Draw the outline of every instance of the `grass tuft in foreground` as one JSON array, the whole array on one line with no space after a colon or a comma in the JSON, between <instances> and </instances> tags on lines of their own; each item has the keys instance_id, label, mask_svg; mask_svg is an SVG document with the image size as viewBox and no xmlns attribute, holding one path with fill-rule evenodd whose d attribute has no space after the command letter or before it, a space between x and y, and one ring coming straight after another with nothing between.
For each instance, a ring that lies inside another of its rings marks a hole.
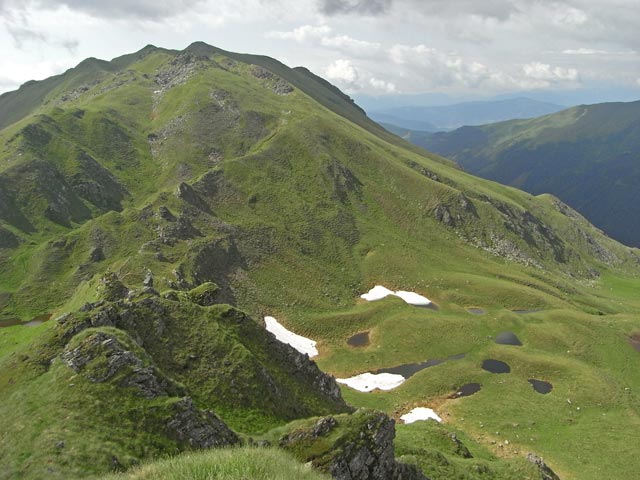
<instances>
[{"instance_id":1,"label":"grass tuft in foreground","mask_svg":"<svg viewBox=\"0 0 640 480\"><path fill-rule=\"evenodd\" d=\"M214 450L196 453L189 453L147 464L138 467L126 473L109 475L100 480L188 480L242 480L246 479L259 480L287 480L291 479L308 480L321 480L331 478L315 472L308 466L298 463L289 455L281 450L266 448L245 447L241 448Z\"/></svg>"}]
</instances>

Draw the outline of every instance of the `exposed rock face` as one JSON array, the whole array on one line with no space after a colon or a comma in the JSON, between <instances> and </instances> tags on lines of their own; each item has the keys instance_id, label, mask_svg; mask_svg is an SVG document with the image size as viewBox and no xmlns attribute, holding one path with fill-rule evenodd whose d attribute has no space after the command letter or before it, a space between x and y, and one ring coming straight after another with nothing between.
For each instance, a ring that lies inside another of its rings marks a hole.
<instances>
[{"instance_id":1,"label":"exposed rock face","mask_svg":"<svg viewBox=\"0 0 640 480\"><path fill-rule=\"evenodd\" d=\"M184 215L180 215L176 220L158 228L158 239L163 244L170 245L174 245L181 240L193 239L194 238L202 235L202 233L195 228L188 217Z\"/></svg>"},{"instance_id":2,"label":"exposed rock face","mask_svg":"<svg viewBox=\"0 0 640 480\"><path fill-rule=\"evenodd\" d=\"M126 297L128 293L128 288L123 284L115 273L109 272L102 277L101 282L102 295L105 300L109 301L113 301L121 299Z\"/></svg>"},{"instance_id":3,"label":"exposed rock face","mask_svg":"<svg viewBox=\"0 0 640 480\"><path fill-rule=\"evenodd\" d=\"M75 348L67 347L60 358L67 366L93 383L111 382L120 387L127 387L135 389L138 396L150 399L162 396L173 396L184 393L182 388L177 386L150 364L150 359L143 359L144 355L141 350L137 353L130 349L114 334L98 331L87 334ZM173 405L173 413L166 423L166 431L169 436L188 448L210 448L238 444L240 441L236 434L219 419L213 412L197 408L190 397L184 397Z\"/></svg>"},{"instance_id":4,"label":"exposed rock face","mask_svg":"<svg viewBox=\"0 0 640 480\"><path fill-rule=\"evenodd\" d=\"M19 246L20 242L19 238L10 231L0 226L0 249L5 248L14 248Z\"/></svg>"},{"instance_id":5,"label":"exposed rock face","mask_svg":"<svg viewBox=\"0 0 640 480\"><path fill-rule=\"evenodd\" d=\"M154 278L152 272L148 269L145 274L145 279L144 277L143 283L144 287L148 287L152 288L154 285Z\"/></svg>"},{"instance_id":6,"label":"exposed rock face","mask_svg":"<svg viewBox=\"0 0 640 480\"><path fill-rule=\"evenodd\" d=\"M466 223L470 223L478 219L478 215L472 201L465 196L463 192L458 195L448 204L439 204L434 210L434 217L439 221L450 227L454 227L462 225Z\"/></svg>"},{"instance_id":7,"label":"exposed rock face","mask_svg":"<svg viewBox=\"0 0 640 480\"><path fill-rule=\"evenodd\" d=\"M358 410L351 419L343 417L326 417L319 420L310 428L298 430L284 436L280 440L280 446L286 449L295 449L296 445L310 445L309 451L314 451L313 457L303 460L310 461L316 468L329 473L335 478L341 480L428 480L417 467L396 462L394 455L393 440L395 436L395 422L383 413L370 410ZM321 445L326 439L320 439L335 431L340 432L335 442L321 452Z\"/></svg>"},{"instance_id":8,"label":"exposed rock face","mask_svg":"<svg viewBox=\"0 0 640 480\"><path fill-rule=\"evenodd\" d=\"M219 287L215 283L211 282L205 282L205 283L193 289L189 292L189 296L192 301L197 304L203 306L210 306L220 302L218 302Z\"/></svg>"},{"instance_id":9,"label":"exposed rock face","mask_svg":"<svg viewBox=\"0 0 640 480\"><path fill-rule=\"evenodd\" d=\"M314 362L291 347L278 341L253 319L237 309L226 306L219 313L211 315L212 311L194 309L197 303L208 306L215 302L218 292L216 284L208 283L187 292L176 292L165 300L157 295L140 298L134 296L112 302L101 301L84 305L81 312L68 315L57 320L57 337L62 347L86 328L119 328L131 341L130 351L140 351L142 356L136 354L141 363L121 353L104 353L103 357L114 357L115 366L104 360L108 377L119 376L118 369L123 361L134 374L127 373L122 385L155 392L154 388L146 387L150 380L146 367L155 365L170 378L184 385L198 401L203 401L203 395L217 395L217 405L229 403L248 408L263 408L279 418L289 420L320 414L351 411L342 398L340 390L334 378L321 371ZM199 323L203 326L212 323L216 335L199 337L191 325ZM64 357L76 368L82 368L85 348ZM103 378L91 370L83 375L89 375L96 381ZM221 376L210 376L217 369L225 374ZM194 382L193 378L207 379ZM195 313L201 318L191 318Z\"/></svg>"},{"instance_id":10,"label":"exposed rock face","mask_svg":"<svg viewBox=\"0 0 640 480\"><path fill-rule=\"evenodd\" d=\"M473 458L473 455L471 453L461 440L457 436L455 433L450 433L450 437L454 445L455 451L454 449L455 454L460 456L464 458Z\"/></svg>"},{"instance_id":11,"label":"exposed rock face","mask_svg":"<svg viewBox=\"0 0 640 480\"><path fill-rule=\"evenodd\" d=\"M175 414L167 423L167 429L172 436L182 443L186 443L193 448L204 448L219 447L239 444L240 441L236 434L225 425L213 412L196 408L191 398L185 397L174 405Z\"/></svg>"},{"instance_id":12,"label":"exposed rock face","mask_svg":"<svg viewBox=\"0 0 640 480\"><path fill-rule=\"evenodd\" d=\"M271 88L276 94L281 95L286 95L290 93L294 90L292 86L286 81L263 67L256 65L252 65L250 71L253 76L261 80L265 81L269 83Z\"/></svg>"},{"instance_id":13,"label":"exposed rock face","mask_svg":"<svg viewBox=\"0 0 640 480\"><path fill-rule=\"evenodd\" d=\"M333 402L342 407L346 406L342 398L340 389L334 377L322 372L314 361L310 360L308 356L299 352L289 345L276 340L274 335L267 333L268 337L267 342L271 353L288 371L291 376L305 382L311 381L312 386Z\"/></svg>"},{"instance_id":14,"label":"exposed rock face","mask_svg":"<svg viewBox=\"0 0 640 480\"><path fill-rule=\"evenodd\" d=\"M435 219L453 230L464 240L495 255L530 266L541 268L545 259L566 265L574 253L555 231L530 212L485 195L478 196L475 200L477 205L463 193L458 194L435 206L432 213ZM482 203L490 205L500 216L488 217L489 211L482 207ZM494 227L500 221L504 229ZM505 236L505 230L514 234Z\"/></svg>"},{"instance_id":15,"label":"exposed rock face","mask_svg":"<svg viewBox=\"0 0 640 480\"><path fill-rule=\"evenodd\" d=\"M410 160L406 160L405 162L407 166L408 166L422 175L434 181L448 185L453 187L458 188L457 184L451 180L447 178L440 177L438 174L415 162Z\"/></svg>"},{"instance_id":16,"label":"exposed rock face","mask_svg":"<svg viewBox=\"0 0 640 480\"><path fill-rule=\"evenodd\" d=\"M114 380L120 387L131 387L136 389L138 395L147 398L154 398L167 395L172 388L171 383L165 378L151 365L146 365L138 355L124 346L115 335L102 332L96 332L89 335L81 341L80 345L72 349L67 348L61 356L62 361L70 368L81 374L94 383L100 383Z\"/></svg>"},{"instance_id":17,"label":"exposed rock face","mask_svg":"<svg viewBox=\"0 0 640 480\"><path fill-rule=\"evenodd\" d=\"M215 62L210 61L201 57L196 56L189 53L183 52L175 57L165 68L157 73L154 78L155 82L158 86L159 90L155 90L158 94L174 87L185 83L196 73L209 65L215 65Z\"/></svg>"},{"instance_id":18,"label":"exposed rock face","mask_svg":"<svg viewBox=\"0 0 640 480\"><path fill-rule=\"evenodd\" d=\"M354 175L352 171L338 161L334 159L326 165L326 175L331 179L335 197L343 203L347 203L349 194L354 193L359 196L361 195L363 183Z\"/></svg>"},{"instance_id":19,"label":"exposed rock face","mask_svg":"<svg viewBox=\"0 0 640 480\"><path fill-rule=\"evenodd\" d=\"M217 284L220 288L218 295L218 301L230 304L235 304L235 296L231 287L231 277L240 270L246 270L247 266L245 261L234 238L230 236L227 238L221 238L204 245L196 251L191 261L188 262L187 269L192 271L193 280L196 286L209 282Z\"/></svg>"},{"instance_id":20,"label":"exposed rock face","mask_svg":"<svg viewBox=\"0 0 640 480\"><path fill-rule=\"evenodd\" d=\"M101 261L105 259L105 255L103 250L101 246L96 246L91 249L91 250L89 254L89 260L92 262L97 262Z\"/></svg>"},{"instance_id":21,"label":"exposed rock face","mask_svg":"<svg viewBox=\"0 0 640 480\"><path fill-rule=\"evenodd\" d=\"M85 199L100 208L106 210L111 210L122 211L121 201L129 194L124 187L108 170L98 163L95 159L85 152L81 152L77 157L77 162L79 166L78 173L74 174L70 180L70 184L78 196Z\"/></svg>"},{"instance_id":22,"label":"exposed rock face","mask_svg":"<svg viewBox=\"0 0 640 480\"><path fill-rule=\"evenodd\" d=\"M178 186L175 193L176 197L181 199L195 207L201 210L206 212L210 212L208 205L204 201L198 194L193 187L186 183L182 182Z\"/></svg>"},{"instance_id":23,"label":"exposed rock face","mask_svg":"<svg viewBox=\"0 0 640 480\"><path fill-rule=\"evenodd\" d=\"M541 474L541 480L561 480L550 467L544 462L542 458L530 452L527 456L527 460L537 466Z\"/></svg>"}]
</instances>

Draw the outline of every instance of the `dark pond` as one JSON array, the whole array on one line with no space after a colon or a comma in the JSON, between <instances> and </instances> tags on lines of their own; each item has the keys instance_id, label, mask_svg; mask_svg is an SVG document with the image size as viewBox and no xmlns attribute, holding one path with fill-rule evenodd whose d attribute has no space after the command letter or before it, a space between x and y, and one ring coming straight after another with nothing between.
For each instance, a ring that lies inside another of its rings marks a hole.
<instances>
[{"instance_id":1,"label":"dark pond","mask_svg":"<svg viewBox=\"0 0 640 480\"><path fill-rule=\"evenodd\" d=\"M444 363L448 361L457 360L464 358L465 354L458 354L442 359L430 359L424 362L405 364L389 368L386 368L375 371L374 374L386 373L403 375L402 376L407 379L422 370L431 367Z\"/></svg>"},{"instance_id":2,"label":"dark pond","mask_svg":"<svg viewBox=\"0 0 640 480\"><path fill-rule=\"evenodd\" d=\"M40 325L50 319L52 315L50 314L46 314L37 316L27 322L23 322L19 319L0 320L0 328L5 327L9 327L19 325L25 326L32 327Z\"/></svg>"},{"instance_id":3,"label":"dark pond","mask_svg":"<svg viewBox=\"0 0 640 480\"><path fill-rule=\"evenodd\" d=\"M355 334L347 340L348 345L355 347L360 347L365 346L369 344L369 331Z\"/></svg>"},{"instance_id":4,"label":"dark pond","mask_svg":"<svg viewBox=\"0 0 640 480\"><path fill-rule=\"evenodd\" d=\"M640 352L640 333L635 333L630 336L629 341L630 345L637 351Z\"/></svg>"},{"instance_id":5,"label":"dark pond","mask_svg":"<svg viewBox=\"0 0 640 480\"><path fill-rule=\"evenodd\" d=\"M541 309L516 309L511 311L514 313L519 314L529 314L539 312L543 310Z\"/></svg>"},{"instance_id":6,"label":"dark pond","mask_svg":"<svg viewBox=\"0 0 640 480\"><path fill-rule=\"evenodd\" d=\"M476 315L482 315L486 313L484 309L473 307L465 309L467 312Z\"/></svg>"},{"instance_id":7,"label":"dark pond","mask_svg":"<svg viewBox=\"0 0 640 480\"><path fill-rule=\"evenodd\" d=\"M492 373L502 374L503 373L510 373L511 369L507 363L498 360L492 359L485 359L482 364L482 368Z\"/></svg>"},{"instance_id":8,"label":"dark pond","mask_svg":"<svg viewBox=\"0 0 640 480\"><path fill-rule=\"evenodd\" d=\"M512 332L507 331L501 332L497 335L495 339L495 343L505 345L522 346L522 344L518 337Z\"/></svg>"},{"instance_id":9,"label":"dark pond","mask_svg":"<svg viewBox=\"0 0 640 480\"><path fill-rule=\"evenodd\" d=\"M545 381L533 379L529 379L528 381L533 387L535 391L541 394L548 394L553 389L553 385L550 383Z\"/></svg>"},{"instance_id":10,"label":"dark pond","mask_svg":"<svg viewBox=\"0 0 640 480\"><path fill-rule=\"evenodd\" d=\"M453 394L447 398L452 399L470 396L476 393L481 390L482 386L478 383L470 383L460 386L457 391Z\"/></svg>"}]
</instances>

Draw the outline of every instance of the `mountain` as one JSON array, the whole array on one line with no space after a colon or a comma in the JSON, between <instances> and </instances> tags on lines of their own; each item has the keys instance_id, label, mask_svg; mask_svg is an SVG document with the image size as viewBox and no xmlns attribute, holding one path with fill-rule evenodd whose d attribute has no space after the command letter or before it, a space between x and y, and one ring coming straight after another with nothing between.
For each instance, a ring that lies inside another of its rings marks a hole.
<instances>
[{"instance_id":1,"label":"mountain","mask_svg":"<svg viewBox=\"0 0 640 480\"><path fill-rule=\"evenodd\" d=\"M636 186L640 176L640 101L627 103L613 103L579 106L554 114L530 120L506 122L476 127L464 127L453 132L430 135L414 134L406 138L424 147L453 159L470 172L505 184L515 186L533 194L551 193L570 205L613 238L632 246L640 246L640 215L635 207L640 200Z\"/></svg>"},{"instance_id":2,"label":"mountain","mask_svg":"<svg viewBox=\"0 0 640 480\"><path fill-rule=\"evenodd\" d=\"M290 69L268 57L234 54L199 42L180 52L153 47L107 62L91 59L53 79L31 83L0 98L0 303L0 465L0 478L83 478L125 470L118 479L176 468L197 469L223 461L224 456L191 453L213 447L230 447L231 465L247 465L236 479L272 458L293 473L308 465L337 479L556 478L551 469L568 478L631 478L637 470L640 372L628 366L637 362L639 252L608 238L555 196L530 194L472 176L447 159L425 151L382 129L338 89L303 68ZM150 466L137 464L182 453L179 457ZM428 415L444 421L403 421ZM313 355L313 359L277 338Z\"/></svg>"},{"instance_id":3,"label":"mountain","mask_svg":"<svg viewBox=\"0 0 640 480\"><path fill-rule=\"evenodd\" d=\"M379 122L386 123L413 130L432 131L439 131L452 130L465 125L478 125L513 119L525 119L557 112L565 108L559 105L523 98L486 101L476 101L440 106L407 106L368 111L371 118Z\"/></svg>"}]
</instances>

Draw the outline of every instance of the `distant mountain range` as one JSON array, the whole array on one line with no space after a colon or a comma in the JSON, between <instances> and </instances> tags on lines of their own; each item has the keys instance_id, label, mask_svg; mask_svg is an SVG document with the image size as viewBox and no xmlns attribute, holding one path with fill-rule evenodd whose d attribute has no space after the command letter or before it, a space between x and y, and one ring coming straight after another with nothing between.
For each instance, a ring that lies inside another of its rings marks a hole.
<instances>
[{"instance_id":1,"label":"distant mountain range","mask_svg":"<svg viewBox=\"0 0 640 480\"><path fill-rule=\"evenodd\" d=\"M369 116L376 121L414 130L431 131L429 132L452 130L467 125L478 125L514 119L526 119L557 112L562 110L566 107L555 104L543 102L526 98L516 98L492 101L476 101L459 103L451 105L433 106L410 106L396 107L370 111Z\"/></svg>"},{"instance_id":2,"label":"distant mountain range","mask_svg":"<svg viewBox=\"0 0 640 480\"><path fill-rule=\"evenodd\" d=\"M640 101L627 103L610 103L579 106L531 120L516 120L481 126L460 128L452 132L431 134L424 132L417 132L391 126L389 129L415 144L455 160L468 171L486 178L523 189L534 194L551 193L565 201L614 238L628 245L640 246L640 213L637 208L640 198Z\"/></svg>"}]
</instances>

